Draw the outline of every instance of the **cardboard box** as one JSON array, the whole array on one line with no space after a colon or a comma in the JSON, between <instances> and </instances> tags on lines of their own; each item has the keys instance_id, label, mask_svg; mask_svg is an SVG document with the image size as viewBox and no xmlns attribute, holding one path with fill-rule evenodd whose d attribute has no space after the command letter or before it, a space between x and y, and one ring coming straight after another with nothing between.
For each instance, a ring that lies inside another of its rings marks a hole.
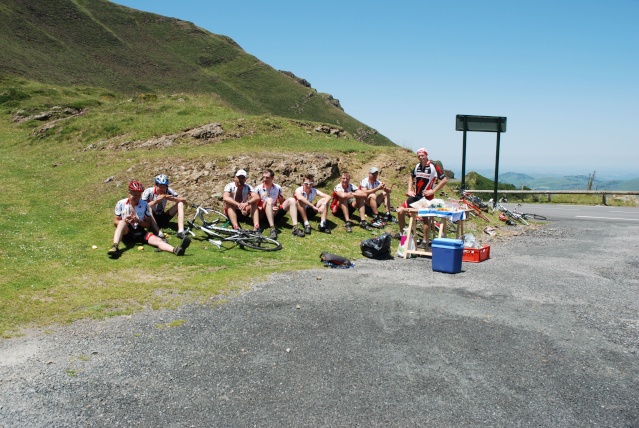
<instances>
[{"instance_id":1,"label":"cardboard box","mask_svg":"<svg viewBox=\"0 0 639 428\"><path fill-rule=\"evenodd\" d=\"M490 256L490 245L485 245L480 248L463 248L463 254L462 261L465 262L479 263L489 258Z\"/></svg>"}]
</instances>

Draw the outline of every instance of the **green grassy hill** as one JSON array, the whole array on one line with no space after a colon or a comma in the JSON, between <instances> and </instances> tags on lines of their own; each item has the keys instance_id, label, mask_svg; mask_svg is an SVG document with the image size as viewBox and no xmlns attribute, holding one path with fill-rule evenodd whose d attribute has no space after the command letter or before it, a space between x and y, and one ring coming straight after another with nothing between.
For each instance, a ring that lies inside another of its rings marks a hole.
<instances>
[{"instance_id":1,"label":"green grassy hill","mask_svg":"<svg viewBox=\"0 0 639 428\"><path fill-rule=\"evenodd\" d=\"M102 0L73 0L28 1L8 0L0 3L0 52L0 180L4 192L0 202L0 261L0 337L15 335L24 327L38 327L90 317L99 318L126 314L146 308L172 307L189 301L210 305L274 272L319 266L319 252L326 251L358 259L360 241L373 235L359 227L351 234L345 233L342 220L329 215L333 235L315 233L307 238L292 237L290 219L281 225L283 250L269 254L237 249L217 250L201 236L194 240L185 257L132 247L117 261L105 256L113 237L113 214L116 201L126 196L126 183L134 178L149 186L157 173L169 173L172 186L191 202L212 206L237 168L249 170L250 184L255 184L261 170L272 167L287 196L300 184L302 173L314 171L318 188L330 193L341 171L349 170L356 184L373 164L381 169L380 178L395 186L391 203L397 207L404 198L407 175L417 160L413 152L399 147L338 109L327 94L320 94L244 52L228 38L203 31L189 23L124 8ZM169 242L176 245L177 239L169 234ZM390 225L387 230L395 233L398 226Z\"/></svg>"},{"instance_id":2,"label":"green grassy hill","mask_svg":"<svg viewBox=\"0 0 639 428\"><path fill-rule=\"evenodd\" d=\"M276 70L244 51L231 38L210 33L188 22L139 11L101 0L4 0L0 6L0 50L2 57L0 64L0 76L25 78L34 81L59 85L100 87L110 91L129 94L152 93L208 94L224 105L244 114L264 114L338 125L360 140L372 145L394 145L391 141L342 111L329 94L323 94L300 83L297 79Z\"/></svg>"}]
</instances>

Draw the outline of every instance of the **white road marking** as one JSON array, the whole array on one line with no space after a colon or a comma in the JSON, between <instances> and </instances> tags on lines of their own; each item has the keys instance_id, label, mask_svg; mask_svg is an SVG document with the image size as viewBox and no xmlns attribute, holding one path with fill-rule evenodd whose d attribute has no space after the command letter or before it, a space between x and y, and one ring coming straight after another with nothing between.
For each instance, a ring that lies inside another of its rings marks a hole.
<instances>
[{"instance_id":1,"label":"white road marking","mask_svg":"<svg viewBox=\"0 0 639 428\"><path fill-rule=\"evenodd\" d=\"M616 220L636 221L639 221L639 219L618 218L612 217L606 217L586 216L574 216L577 218L588 218L597 219Z\"/></svg>"}]
</instances>

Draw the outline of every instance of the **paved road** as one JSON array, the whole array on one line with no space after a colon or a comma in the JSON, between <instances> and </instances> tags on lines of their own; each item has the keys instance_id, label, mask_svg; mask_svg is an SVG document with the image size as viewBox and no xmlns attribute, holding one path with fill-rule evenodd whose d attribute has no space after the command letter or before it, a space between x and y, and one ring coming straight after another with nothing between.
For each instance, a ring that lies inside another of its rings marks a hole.
<instances>
[{"instance_id":1,"label":"paved road","mask_svg":"<svg viewBox=\"0 0 639 428\"><path fill-rule=\"evenodd\" d=\"M533 213L545 216L551 221L566 220L573 220L596 221L607 223L621 223L628 222L635 223L639 222L639 207L622 207L596 206L564 205L550 204L524 204L517 208L520 212ZM503 205L511 210L515 209L517 204L511 203L507 203Z\"/></svg>"},{"instance_id":2,"label":"paved road","mask_svg":"<svg viewBox=\"0 0 639 428\"><path fill-rule=\"evenodd\" d=\"M491 259L480 264L464 264L464 272L454 275L432 272L429 258L383 261L362 260L351 270L323 269L279 275L218 307L193 306L101 321L83 321L54 331L0 342L0 427L197 427L434 426L639 427L639 223L622 221L603 228L598 219L551 222L546 228L491 245Z\"/></svg>"}]
</instances>

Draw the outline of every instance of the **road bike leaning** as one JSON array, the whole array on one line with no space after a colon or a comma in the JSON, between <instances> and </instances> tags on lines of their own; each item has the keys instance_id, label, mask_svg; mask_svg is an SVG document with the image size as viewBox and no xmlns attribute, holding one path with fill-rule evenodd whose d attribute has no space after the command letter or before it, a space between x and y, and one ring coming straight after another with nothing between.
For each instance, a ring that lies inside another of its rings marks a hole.
<instances>
[{"instance_id":1,"label":"road bike leaning","mask_svg":"<svg viewBox=\"0 0 639 428\"><path fill-rule=\"evenodd\" d=\"M229 227L229 219L222 213L214 209L205 208L197 205L193 205L190 207L197 209L192 219L187 221L187 227L185 231L193 236L196 236L193 230L198 230L206 234L208 241L214 245L219 249L223 247L225 243L229 243L233 246L238 245L242 248L248 248L263 251L275 251L283 249L281 243L273 239L263 236L259 232L241 229L233 229Z\"/></svg>"},{"instance_id":2,"label":"road bike leaning","mask_svg":"<svg viewBox=\"0 0 639 428\"><path fill-rule=\"evenodd\" d=\"M490 218L487 217L482 211L488 209L488 205L485 204L481 199L467 191L463 190L462 195L460 202L462 204L464 204L471 210L470 213L477 216L481 218L486 222L490 222Z\"/></svg>"}]
</instances>

